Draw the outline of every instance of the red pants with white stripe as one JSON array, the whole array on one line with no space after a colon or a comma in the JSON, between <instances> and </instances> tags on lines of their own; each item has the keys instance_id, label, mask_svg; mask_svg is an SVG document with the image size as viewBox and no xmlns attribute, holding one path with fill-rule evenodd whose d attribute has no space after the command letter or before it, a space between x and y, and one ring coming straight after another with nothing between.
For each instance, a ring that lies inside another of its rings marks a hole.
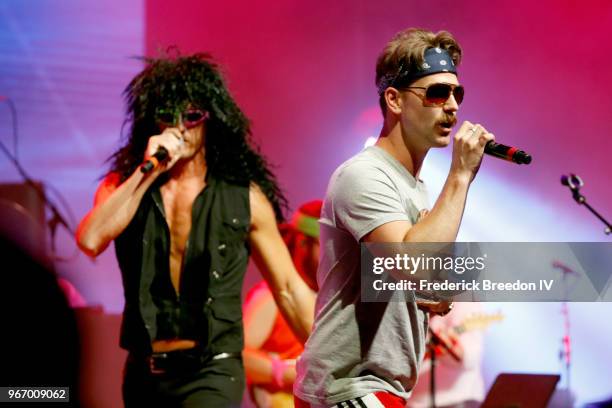
<instances>
[{"instance_id":1,"label":"red pants with white stripe","mask_svg":"<svg viewBox=\"0 0 612 408\"><path fill-rule=\"evenodd\" d=\"M365 396L341 402L334 405L330 408L404 408L406 403L404 399L387 392L377 392L368 394ZM294 396L295 408L311 408L310 404Z\"/></svg>"}]
</instances>

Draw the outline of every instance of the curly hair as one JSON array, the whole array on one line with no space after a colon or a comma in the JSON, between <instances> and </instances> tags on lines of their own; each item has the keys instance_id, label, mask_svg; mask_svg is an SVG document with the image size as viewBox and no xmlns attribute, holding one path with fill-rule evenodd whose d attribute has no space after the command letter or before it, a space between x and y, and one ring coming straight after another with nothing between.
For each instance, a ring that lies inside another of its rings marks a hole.
<instances>
[{"instance_id":1,"label":"curly hair","mask_svg":"<svg viewBox=\"0 0 612 408\"><path fill-rule=\"evenodd\" d=\"M141 163L150 137L161 132L156 120L156 115L161 109L176 112L190 105L209 112L209 117L206 122L205 155L208 170L215 178L242 185L257 184L272 203L278 221L284 221L284 212L287 208L287 201L268 163L252 140L249 121L232 98L225 84L218 67L208 54L200 53L192 55L169 58L141 58L147 66L128 85L123 93L127 107L127 116L123 125L131 126L125 142L109 159L111 163L110 172L119 173L122 182L132 174Z\"/></svg>"}]
</instances>

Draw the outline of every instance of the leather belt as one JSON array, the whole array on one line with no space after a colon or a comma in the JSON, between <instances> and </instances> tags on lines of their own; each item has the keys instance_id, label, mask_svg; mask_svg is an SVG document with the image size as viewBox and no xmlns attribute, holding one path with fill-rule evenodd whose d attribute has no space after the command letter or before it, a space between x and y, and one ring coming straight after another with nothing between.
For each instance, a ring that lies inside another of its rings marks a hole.
<instances>
[{"instance_id":1,"label":"leather belt","mask_svg":"<svg viewBox=\"0 0 612 408\"><path fill-rule=\"evenodd\" d=\"M195 349L179 350L168 352L154 353L144 358L146 364L151 374L156 375L196 372L203 368L209 361L231 358L240 358L242 353L234 352L230 353L224 352L213 355L207 354L203 354L200 349ZM133 356L130 356L133 362Z\"/></svg>"}]
</instances>

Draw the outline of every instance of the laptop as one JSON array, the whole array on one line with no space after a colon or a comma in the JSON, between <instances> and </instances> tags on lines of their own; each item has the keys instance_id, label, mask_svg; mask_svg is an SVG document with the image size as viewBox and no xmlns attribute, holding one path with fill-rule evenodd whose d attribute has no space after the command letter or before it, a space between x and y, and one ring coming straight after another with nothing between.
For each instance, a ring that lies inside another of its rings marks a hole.
<instances>
[{"instance_id":1,"label":"laptop","mask_svg":"<svg viewBox=\"0 0 612 408\"><path fill-rule=\"evenodd\" d=\"M553 374L531 374L503 373L498 375L494 383L490 389L481 407L482 408L546 408L554 392L561 375Z\"/></svg>"}]
</instances>

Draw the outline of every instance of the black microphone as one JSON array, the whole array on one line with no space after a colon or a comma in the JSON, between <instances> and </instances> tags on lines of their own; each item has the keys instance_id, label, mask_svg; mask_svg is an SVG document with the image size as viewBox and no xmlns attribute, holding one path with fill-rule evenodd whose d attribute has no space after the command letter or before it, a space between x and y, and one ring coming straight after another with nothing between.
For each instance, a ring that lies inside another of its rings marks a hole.
<instances>
[{"instance_id":1,"label":"black microphone","mask_svg":"<svg viewBox=\"0 0 612 408\"><path fill-rule=\"evenodd\" d=\"M166 148L161 146L157 149L156 153L143 163L140 168L142 173L148 173L159 166L160 163L168 159L169 154Z\"/></svg>"},{"instance_id":2,"label":"black microphone","mask_svg":"<svg viewBox=\"0 0 612 408\"><path fill-rule=\"evenodd\" d=\"M485 147L484 153L489 155L519 164L530 164L532 160L531 156L522 150L517 149L519 148L504 145L497 143L493 141L489 141Z\"/></svg>"}]
</instances>

